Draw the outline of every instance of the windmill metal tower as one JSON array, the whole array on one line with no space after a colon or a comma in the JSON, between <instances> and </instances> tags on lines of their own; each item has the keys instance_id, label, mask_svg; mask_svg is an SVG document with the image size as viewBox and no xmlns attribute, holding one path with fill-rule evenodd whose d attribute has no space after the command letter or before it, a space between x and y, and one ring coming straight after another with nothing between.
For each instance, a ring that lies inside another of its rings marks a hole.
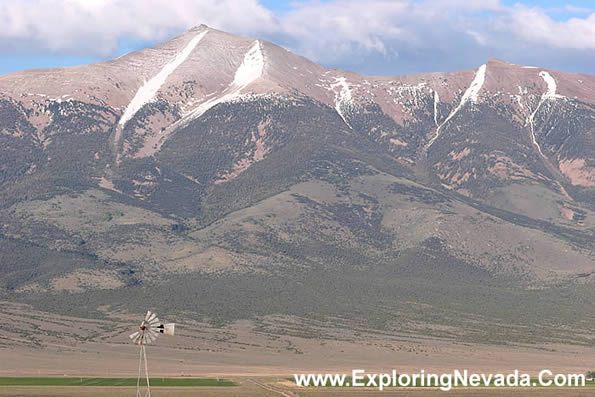
<instances>
[{"instance_id":1,"label":"windmill metal tower","mask_svg":"<svg viewBox=\"0 0 595 397\"><path fill-rule=\"evenodd\" d=\"M175 329L175 323L162 324L155 313L148 311L140 325L138 330L129 336L134 343L140 346L140 350L136 397L142 397L140 383L142 369L144 361L144 366L146 381L146 388L145 397L151 397L146 348L146 346L156 340L159 334L174 335Z\"/></svg>"}]
</instances>

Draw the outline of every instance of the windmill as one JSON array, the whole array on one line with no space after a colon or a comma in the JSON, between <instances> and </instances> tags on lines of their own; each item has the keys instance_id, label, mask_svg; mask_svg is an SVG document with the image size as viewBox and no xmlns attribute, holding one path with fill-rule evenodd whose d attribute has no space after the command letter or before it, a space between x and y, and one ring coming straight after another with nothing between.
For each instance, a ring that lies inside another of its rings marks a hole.
<instances>
[{"instance_id":1,"label":"windmill","mask_svg":"<svg viewBox=\"0 0 595 397\"><path fill-rule=\"evenodd\" d=\"M139 327L139 330L129 336L134 343L140 346L140 351L137 384L137 388L136 397L142 397L140 389L140 383L143 361L145 372L147 389L146 390L145 397L151 397L148 369L148 365L146 351L146 345L150 344L156 340L159 334L174 335L175 327L175 323L165 324L161 323L156 314L148 311Z\"/></svg>"}]
</instances>

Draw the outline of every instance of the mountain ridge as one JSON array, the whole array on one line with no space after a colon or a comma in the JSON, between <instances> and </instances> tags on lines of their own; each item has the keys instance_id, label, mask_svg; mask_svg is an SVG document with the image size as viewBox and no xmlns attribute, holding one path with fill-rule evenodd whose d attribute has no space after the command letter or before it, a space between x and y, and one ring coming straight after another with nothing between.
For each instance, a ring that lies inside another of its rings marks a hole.
<instances>
[{"instance_id":1,"label":"mountain ridge","mask_svg":"<svg viewBox=\"0 0 595 397\"><path fill-rule=\"evenodd\" d=\"M591 86L595 85L592 77L584 80L577 78L584 75L562 74L538 68L515 65L492 58L485 65L474 71L387 77L370 77L333 69L325 69L270 43L255 39L244 39L200 25L166 43L150 49L133 52L115 60L89 65L91 69L116 68L115 72L135 67L143 69L142 85L137 77L131 82L117 81L107 73L102 84L95 82L105 94L96 100L89 92L84 99L98 104L107 103L116 114L120 114L114 144L118 147L121 129L142 106L162 98L174 106L165 117L151 122L151 130L167 129L172 130L196 117L220 102L241 96L242 91L254 94L296 94L310 97L335 108L341 117L353 106L377 106L399 126L404 126L412 117L410 107L423 100L433 102L431 109L416 109L433 112L434 127L426 126L429 130L425 139L425 151L438 139L440 131L465 104L477 105L490 97L498 101L504 106L514 106L514 114L528 131L536 149L547 160L541 149L540 137L534 133L534 119L541 107L551 107L550 102L570 100L580 101L588 105L593 103ZM595 187L594 170L585 158L555 159L553 168L577 186ZM217 67L215 79L208 74L207 80L198 82L201 88L197 95L192 88L176 87L176 80L188 81L185 76L192 76L192 68L208 69L211 62L218 65L225 64L225 68ZM260 64L245 81L235 82L233 75L241 72L241 66L251 67L242 60L250 51L249 46L257 46L253 55L258 55ZM62 91L49 94L28 94L60 102L64 100L84 100L81 96L72 96L73 89L66 84ZM140 131L151 134L140 157L154 152L150 145L160 144L168 137L156 137L157 131ZM148 97L136 104L134 111L130 112L132 101L142 99L143 89L161 73L162 80L153 88ZM219 62L212 59L213 48L218 48L226 60ZM481 81L477 81L475 91L465 94L471 87L473 78L480 75L476 70L482 70ZM178 64L170 65L187 45L191 46ZM398 147L411 144L396 137L390 142ZM3 76L12 86L19 86L9 76L17 77L19 73ZM71 69L54 69L58 72L81 71L86 67L75 67ZM208 48L207 55L199 55L201 46ZM41 128L47 120L41 118L36 127ZM404 157L403 161L414 162L414 157ZM564 84L557 85L552 73ZM43 77L44 88L48 85L47 76ZM454 96L463 95L457 104ZM111 85L118 87L131 87L115 90ZM171 89L182 89L177 94ZM521 83L519 75L526 80ZM112 81L105 89L105 83ZM208 41L201 44L203 38ZM522 87L529 84L533 87Z\"/></svg>"}]
</instances>

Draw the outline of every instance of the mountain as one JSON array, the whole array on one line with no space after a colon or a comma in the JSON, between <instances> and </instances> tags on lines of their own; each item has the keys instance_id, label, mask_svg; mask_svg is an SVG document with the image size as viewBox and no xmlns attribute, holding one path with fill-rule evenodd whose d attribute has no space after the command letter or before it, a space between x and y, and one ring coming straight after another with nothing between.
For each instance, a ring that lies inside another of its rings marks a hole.
<instances>
[{"instance_id":1,"label":"mountain","mask_svg":"<svg viewBox=\"0 0 595 397\"><path fill-rule=\"evenodd\" d=\"M307 325L309 319L332 321L330 327L363 327L477 341L548 341L595 344L588 331L595 325L595 264L593 252L595 217L595 76L558 72L491 59L476 70L389 77L366 76L321 66L266 41L239 37L201 25L163 44L109 61L77 67L31 70L0 76L0 299L30 304L42 310L80 316L103 316L106 311L143 309L149 300L156 308L217 323L279 315L292 316Z\"/></svg>"}]
</instances>

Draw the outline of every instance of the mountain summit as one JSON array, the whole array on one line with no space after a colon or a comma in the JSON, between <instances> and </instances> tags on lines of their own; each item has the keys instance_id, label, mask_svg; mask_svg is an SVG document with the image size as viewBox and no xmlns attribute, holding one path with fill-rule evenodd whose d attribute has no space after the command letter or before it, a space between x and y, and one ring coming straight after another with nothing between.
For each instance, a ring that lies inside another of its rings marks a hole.
<instances>
[{"instance_id":1,"label":"mountain summit","mask_svg":"<svg viewBox=\"0 0 595 397\"><path fill-rule=\"evenodd\" d=\"M516 327L530 314L549 327L555 313L579 312L592 300L593 266L595 165L595 76L564 73L492 59L474 70L389 77L369 76L323 67L266 41L239 37L201 25L165 43L108 61L79 67L30 70L0 76L0 249L13 253L2 259L2 298L32 303L48 310L65 311L82 294L88 298L89 310L104 305L141 304L153 294L165 294L163 310L193 312L197 299L204 303L196 317L234 319L273 314L345 317L357 312L379 327L395 326L383 315L396 312L404 322L418 317L403 301L424 306L435 323L446 325L444 305L467 316L498 316ZM512 300L529 303L510 314L500 309ZM568 297L556 303L544 298L558 294Z\"/></svg>"}]
</instances>

